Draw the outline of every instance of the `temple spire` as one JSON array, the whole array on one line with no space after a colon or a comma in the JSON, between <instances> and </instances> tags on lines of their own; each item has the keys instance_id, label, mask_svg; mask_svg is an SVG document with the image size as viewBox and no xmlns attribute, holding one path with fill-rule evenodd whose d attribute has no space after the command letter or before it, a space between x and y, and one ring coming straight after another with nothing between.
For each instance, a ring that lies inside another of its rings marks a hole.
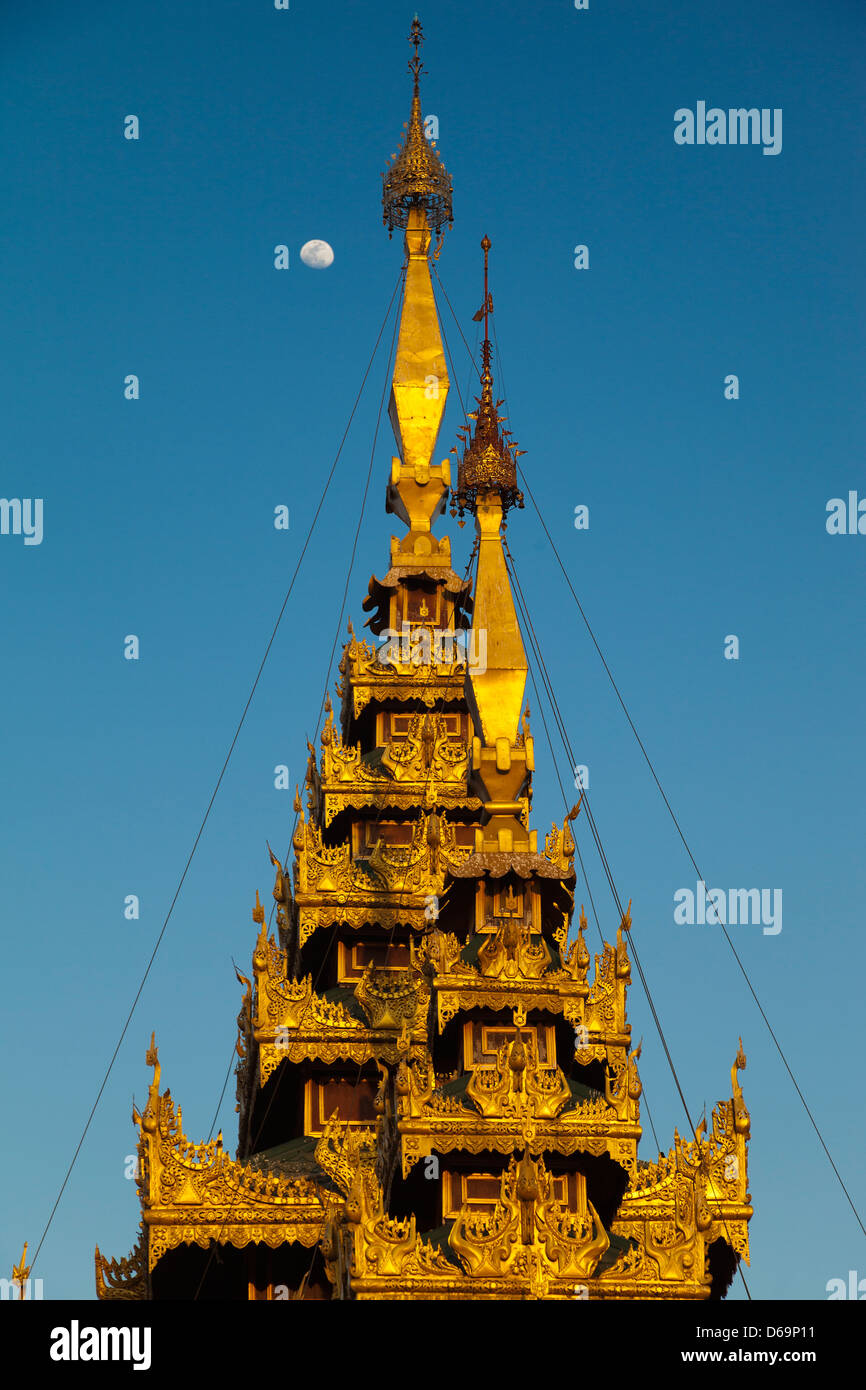
<instances>
[{"instance_id":1,"label":"temple spire","mask_svg":"<svg viewBox=\"0 0 866 1390\"><path fill-rule=\"evenodd\" d=\"M439 540L431 535L431 519L443 511L451 481L449 460L434 465L432 458L444 413L449 381L433 290L429 258L432 231L441 234L445 221L451 222L451 181L436 150L425 137L420 103L419 80L423 70L419 51L423 36L418 16L414 17L410 39L415 51L408 64L413 80L412 109L402 146L383 180L383 219L391 231L396 225L405 229L405 280L389 410L399 455L393 459L385 506L409 527L409 535L392 541L392 564L450 567L450 543L447 537Z\"/></svg>"},{"instance_id":2,"label":"temple spire","mask_svg":"<svg viewBox=\"0 0 866 1390\"><path fill-rule=\"evenodd\" d=\"M462 431L464 450L458 469L458 485L452 496L451 515L459 514L461 521L466 510L476 515L479 498L492 491L498 493L504 518L511 507L523 508L525 502L517 483L517 458L526 451L518 449L510 431L502 428L507 418L499 415L498 408L503 402L493 398L492 347L489 336L489 316L493 311L493 301L488 282L488 256L492 244L486 234L481 243L484 254L484 301L473 321L484 321L484 338L482 344L481 395L475 399L479 409L467 417L475 422L471 437L466 426Z\"/></svg>"},{"instance_id":3,"label":"temple spire","mask_svg":"<svg viewBox=\"0 0 866 1390\"><path fill-rule=\"evenodd\" d=\"M521 734L521 718L528 668L504 554L502 534L508 509L523 506L523 496L517 485L517 449L498 412L501 401L494 400L489 318L494 306L488 282L490 239L485 235L481 243L484 256L484 302L474 319L484 321L480 397L476 397L477 410L468 417L475 422L471 435L464 438L464 451L458 467L458 485L452 496L452 513L469 511L475 516L478 551L478 565L474 596L472 651L486 650L485 663L470 663L467 678L467 699L474 718L473 768L480 781L489 818L483 836L484 849L529 849L530 835L521 820L520 799L531 771L531 742Z\"/></svg>"},{"instance_id":4,"label":"temple spire","mask_svg":"<svg viewBox=\"0 0 866 1390\"><path fill-rule=\"evenodd\" d=\"M389 237L395 227L407 228L410 209L423 207L430 230L441 236L445 224L453 225L452 198L452 183L433 141L426 139L421 111L420 90L420 75L423 70L419 50L423 35L417 14L413 20L410 40L416 52L407 64L413 76L413 93L410 116L403 142L398 152L392 155L390 167L383 176L383 223L389 227Z\"/></svg>"}]
</instances>

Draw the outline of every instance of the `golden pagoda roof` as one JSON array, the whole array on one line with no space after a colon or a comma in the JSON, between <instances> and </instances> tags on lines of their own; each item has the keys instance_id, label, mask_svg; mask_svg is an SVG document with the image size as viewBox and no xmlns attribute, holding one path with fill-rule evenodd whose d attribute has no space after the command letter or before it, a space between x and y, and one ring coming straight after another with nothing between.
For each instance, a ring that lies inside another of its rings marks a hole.
<instances>
[{"instance_id":1,"label":"golden pagoda roof","mask_svg":"<svg viewBox=\"0 0 866 1390\"><path fill-rule=\"evenodd\" d=\"M740 1259L748 1260L747 1146L750 1123L737 1073L746 1065L741 1043L731 1073L732 1094L694 1134L651 1163L639 1161L641 1082L628 1016L630 907L592 965L582 907L569 945L575 902L575 808L540 842L530 823L534 749L524 697L528 670L502 537L508 509L522 506L515 446L494 398L486 236L480 398L459 464L454 506L475 516L477 566L474 587L451 568L450 540L431 534L451 486L450 462L432 463L449 385L431 275L430 241L451 217L451 181L423 130L419 90L421 27L412 22L414 94L408 132L383 185L384 221L405 229L405 278L389 411L400 457L392 458L385 507L406 525L383 579L372 578L363 605L373 630L413 636L377 650L350 631L339 664L340 720L327 697L319 750L307 741L306 806L296 793L292 872L271 852L279 943L268 931L258 891L252 918L258 928L238 1019L237 1158L217 1139L192 1144L168 1090L162 1094L155 1040L146 1055L154 1074L137 1126L142 1235L128 1260L95 1259L99 1298L148 1298L202 1279L200 1264L176 1253L179 1247L224 1248L223 1264L248 1275L236 1297L274 1297L278 1268L298 1271L290 1296L353 1299L704 1299L724 1292ZM484 635L486 663L432 637L464 628L471 614L472 637Z\"/></svg>"}]
</instances>

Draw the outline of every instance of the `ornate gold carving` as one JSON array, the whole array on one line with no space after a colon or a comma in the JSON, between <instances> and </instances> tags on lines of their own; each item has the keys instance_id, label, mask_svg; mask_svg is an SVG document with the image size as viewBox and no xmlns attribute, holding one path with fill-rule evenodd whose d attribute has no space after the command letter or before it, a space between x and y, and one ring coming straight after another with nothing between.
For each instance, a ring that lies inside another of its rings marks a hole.
<instances>
[{"instance_id":1,"label":"ornate gold carving","mask_svg":"<svg viewBox=\"0 0 866 1390\"><path fill-rule=\"evenodd\" d=\"M159 1094L160 1068L154 1039L146 1057L154 1072L144 1113L133 1110L133 1117L139 1128L139 1188L147 1234L148 1271L152 1270L165 1251L187 1242L207 1247L211 1241L242 1247L256 1241L273 1247L295 1240L309 1247L317 1242L324 1211L316 1184L304 1178L290 1179L234 1161L223 1150L222 1135L204 1144L194 1144L183 1134L181 1110L175 1107L169 1092ZM102 1261L103 1278L108 1266Z\"/></svg>"},{"instance_id":2,"label":"ornate gold carving","mask_svg":"<svg viewBox=\"0 0 866 1390\"><path fill-rule=\"evenodd\" d=\"M426 1020L426 1009L430 991L419 972L412 970L379 969L369 964L356 989L356 998L366 1013L372 1027L380 1029L401 1029L414 1024L420 1017Z\"/></svg>"},{"instance_id":3,"label":"ornate gold carving","mask_svg":"<svg viewBox=\"0 0 866 1390\"><path fill-rule=\"evenodd\" d=\"M375 806L381 815L382 806L410 809L425 801L434 787L436 803L446 809L481 809L479 798L468 797L466 791L468 752L465 744L449 735L444 718L439 714L417 713L406 738L388 742L377 760L364 759L360 745L346 746L336 735L323 748L321 774L317 787L323 810L323 826L329 825L340 811L348 807Z\"/></svg>"},{"instance_id":4,"label":"ornate gold carving","mask_svg":"<svg viewBox=\"0 0 866 1390\"><path fill-rule=\"evenodd\" d=\"M31 1267L26 1264L28 1245L30 1243L25 1240L21 1259L18 1265L13 1264L12 1271L12 1282L13 1286L17 1286L19 1291L19 1300L23 1301L25 1297L25 1286L28 1280Z\"/></svg>"},{"instance_id":5,"label":"ornate gold carving","mask_svg":"<svg viewBox=\"0 0 866 1390\"><path fill-rule=\"evenodd\" d=\"M637 1122L639 1114L638 1101L642 1091L636 1064L641 1052L641 1044L629 1055L626 1064L612 1080L608 1075L605 1079L605 1098L615 1111L618 1119L628 1122Z\"/></svg>"},{"instance_id":6,"label":"ornate gold carving","mask_svg":"<svg viewBox=\"0 0 866 1390\"><path fill-rule=\"evenodd\" d=\"M334 1297L342 1299L575 1299L702 1299L718 1295L717 1270L749 1257L747 1155L750 1120L738 1077L746 1062L741 1043L731 1073L731 1098L655 1163L639 1163L641 1077L626 1015L632 904L591 970L583 908L574 942L567 948L576 885L574 826L583 798L539 845L529 820L535 754L527 710L521 714L527 666L513 599L505 528L509 509L521 505L516 446L494 400L485 237L484 330L478 408L460 449L454 503L475 513L477 574L474 584L451 570L450 540L432 534L452 481L450 461L432 462L449 384L431 277L430 242L451 216L451 183L423 129L418 85L420 25L414 22L413 104L404 142L385 178L383 205L387 226L405 228L405 280L389 412L397 441L385 506L408 530L391 541L391 567L362 600L371 633L391 639L379 651L349 630L339 669L340 720L327 696L320 754L308 741L305 782L297 794L292 878L271 850L278 933L271 938L257 890L252 978L236 972L243 991L238 1018L239 1153L247 1155L259 1129L261 1090L278 1068L303 1106L303 1127L289 1119L270 1152L232 1160L219 1137L201 1145L187 1140L169 1092L162 1094L155 1038L146 1057L154 1072L142 1114L136 1110L142 1237L128 1260L109 1260L95 1252L99 1298L147 1298L153 1270L168 1250L183 1244L320 1248ZM390 1193L398 1161L405 1176L430 1157L445 1165L442 1203L424 1240L413 1217L392 1217ZM623 1171L626 1192L606 1232L590 1200L605 1155ZM465 632L471 620L478 654L484 632L486 669L441 633ZM326 1121L335 1094L346 1098L354 1063L360 1088ZM296 1109L283 1091L268 1128ZM709 1249L718 1240L731 1252L710 1271Z\"/></svg>"},{"instance_id":7,"label":"ornate gold carving","mask_svg":"<svg viewBox=\"0 0 866 1390\"><path fill-rule=\"evenodd\" d=\"M542 1158L533 1161L527 1148L519 1162L514 1155L501 1179L501 1197L492 1215L478 1213L464 1205L449 1235L449 1243L472 1277L502 1278L512 1273L529 1281L532 1296L545 1297L553 1278L586 1279L592 1275L610 1240L592 1204L587 1202L585 1212L573 1213L553 1199L550 1179Z\"/></svg>"},{"instance_id":8,"label":"ornate gold carving","mask_svg":"<svg viewBox=\"0 0 866 1390\"><path fill-rule=\"evenodd\" d=\"M354 639L346 645L339 667L346 686L346 699L350 700L353 717L357 719L370 702L419 702L431 710L441 710L443 703L463 702L467 665L459 647L455 643L453 652L430 650L430 660L414 659L410 648L409 660L403 661L402 643L398 642L380 652L364 641Z\"/></svg>"},{"instance_id":9,"label":"ornate gold carving","mask_svg":"<svg viewBox=\"0 0 866 1390\"><path fill-rule=\"evenodd\" d=\"M747 1137L750 1132L750 1117L743 1098L743 1093L737 1078L737 1071L745 1069L746 1065L746 1058L740 1037L738 1052L731 1070L731 1080L733 1096L733 1104L734 1126L737 1132Z\"/></svg>"},{"instance_id":10,"label":"ornate gold carving","mask_svg":"<svg viewBox=\"0 0 866 1390\"><path fill-rule=\"evenodd\" d=\"M390 168L384 176L383 189L383 221L391 233L395 227L406 227L412 209L423 209L430 226L436 232L453 222L452 205L452 184L433 142L428 142L424 134L419 91L419 78L423 70L418 51L423 38L420 22L416 16L412 23L411 41L415 47L415 53L409 64L413 77L413 95L410 118L399 153L392 156Z\"/></svg>"},{"instance_id":11,"label":"ornate gold carving","mask_svg":"<svg viewBox=\"0 0 866 1390\"><path fill-rule=\"evenodd\" d=\"M498 1051L495 1067L475 1067L466 1089L466 1096L475 1102L484 1118L502 1118L523 1115L554 1119L571 1098L570 1088L561 1068L543 1068L539 1066L533 1041L518 1034L511 1044L505 1043Z\"/></svg>"},{"instance_id":12,"label":"ornate gold carving","mask_svg":"<svg viewBox=\"0 0 866 1390\"><path fill-rule=\"evenodd\" d=\"M484 977L531 980L541 977L552 961L551 952L541 936L533 934L525 923L511 920L502 922L495 936L487 938L478 953L479 964Z\"/></svg>"},{"instance_id":13,"label":"ornate gold carving","mask_svg":"<svg viewBox=\"0 0 866 1390\"><path fill-rule=\"evenodd\" d=\"M147 1276L148 1270L145 1246L145 1228L142 1223L137 1244L128 1258L106 1260L97 1246L95 1250L95 1268L97 1297L102 1300L137 1301L147 1299Z\"/></svg>"}]
</instances>

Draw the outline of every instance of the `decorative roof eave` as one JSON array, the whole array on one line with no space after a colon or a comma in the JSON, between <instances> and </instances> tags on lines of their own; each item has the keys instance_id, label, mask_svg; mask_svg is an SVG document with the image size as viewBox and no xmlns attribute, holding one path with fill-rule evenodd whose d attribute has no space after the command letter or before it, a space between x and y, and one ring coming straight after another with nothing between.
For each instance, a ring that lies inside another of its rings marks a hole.
<instances>
[{"instance_id":1,"label":"decorative roof eave","mask_svg":"<svg viewBox=\"0 0 866 1390\"><path fill-rule=\"evenodd\" d=\"M373 808L385 815L391 812L414 810L429 791L429 781L403 782L397 784L384 778L378 786L367 791L347 792L344 785L322 783L322 798L324 813L324 826L329 826L343 810ZM456 790L440 784L436 789L436 804L446 810L480 813L484 804L479 798L462 795Z\"/></svg>"},{"instance_id":2,"label":"decorative roof eave","mask_svg":"<svg viewBox=\"0 0 866 1390\"><path fill-rule=\"evenodd\" d=\"M149 1269L151 1274L159 1261L168 1251L183 1245L197 1245L208 1251L212 1244L229 1245L241 1250L251 1244L262 1244L274 1249L286 1244L299 1244L309 1250L319 1243L326 1203L320 1202L303 1213L297 1212L290 1221L278 1214L229 1208L201 1214L180 1208L145 1219L149 1221Z\"/></svg>"},{"instance_id":3,"label":"decorative roof eave","mask_svg":"<svg viewBox=\"0 0 866 1390\"><path fill-rule=\"evenodd\" d=\"M343 903L330 899L310 897L298 909L298 938L301 949L318 930L330 930L336 927L343 927L354 932L373 927L389 932L400 927L422 932L427 926L426 905L430 894L422 892L395 904L372 901L368 898L354 897Z\"/></svg>"},{"instance_id":4,"label":"decorative roof eave","mask_svg":"<svg viewBox=\"0 0 866 1390\"><path fill-rule=\"evenodd\" d=\"M476 1155L489 1150L508 1155L521 1148L524 1118L484 1120L481 1116L425 1116L414 1119L401 1120L399 1126L402 1142L403 1177L407 1178L415 1164L428 1155L463 1151ZM565 1124L562 1120L540 1120L535 1123L533 1143L547 1151L567 1156L582 1152L598 1157L605 1153L629 1172L635 1165L637 1147L642 1131L638 1123L603 1120L597 1117L580 1123Z\"/></svg>"},{"instance_id":5,"label":"decorative roof eave","mask_svg":"<svg viewBox=\"0 0 866 1390\"><path fill-rule=\"evenodd\" d=\"M264 1085L283 1060L296 1064L306 1061L316 1061L329 1064L343 1060L361 1065L371 1061L382 1062L394 1066L400 1062L400 1051L394 1030L366 1029L358 1038L336 1037L332 1031L305 1030L297 1032L285 1045L262 1044L260 1052L260 1087ZM419 1030L412 1040L420 1045L425 1038Z\"/></svg>"},{"instance_id":6,"label":"decorative roof eave","mask_svg":"<svg viewBox=\"0 0 866 1390\"><path fill-rule=\"evenodd\" d=\"M379 649L364 641L352 640L344 648L339 667L341 674L347 676L350 682L374 683L387 676L390 670L408 674L427 672L428 680L432 677L439 682L450 678L463 681L466 670L465 657L449 662L413 662L405 663L390 661L385 665L379 658Z\"/></svg>"},{"instance_id":7,"label":"decorative roof eave","mask_svg":"<svg viewBox=\"0 0 866 1390\"><path fill-rule=\"evenodd\" d=\"M432 586L441 584L446 598L451 599L455 606L454 631L462 631L466 624L463 615L472 614L471 581L458 576L448 565L438 569L423 562L418 568L408 565L392 566L381 581L374 575L370 578L367 595L362 602L363 610L371 614L365 624L377 636L387 624L390 600L406 579L419 580Z\"/></svg>"},{"instance_id":8,"label":"decorative roof eave","mask_svg":"<svg viewBox=\"0 0 866 1390\"><path fill-rule=\"evenodd\" d=\"M419 703L430 709L448 710L449 706L458 705L464 710L466 705L465 694L466 664L463 660L447 664L417 665L406 663L380 665L377 675L366 674L357 683L352 682L352 717L357 719L367 706L375 702L383 705L395 701L399 703Z\"/></svg>"},{"instance_id":9,"label":"decorative roof eave","mask_svg":"<svg viewBox=\"0 0 866 1390\"><path fill-rule=\"evenodd\" d=\"M437 975L431 983L436 996L440 1033L456 1014L475 1008L489 1009L495 1012L512 1011L519 1007L527 1013L538 1010L561 1015L576 1027L583 1021L584 1011L583 1002L590 992L587 986L557 973L536 980L491 978L480 976ZM586 1046L606 1042L606 1037L598 1038L593 1033Z\"/></svg>"},{"instance_id":10,"label":"decorative roof eave","mask_svg":"<svg viewBox=\"0 0 866 1390\"><path fill-rule=\"evenodd\" d=\"M447 659L443 643L442 660L434 649L431 653L432 660L399 660L400 651L390 653L386 662L379 659L380 650L363 641L353 640L345 646L339 668L342 678L340 692L343 703L343 732L348 733L348 718L357 719L369 704L396 701L403 703L416 701L428 709L446 709L455 704L466 710L465 687L467 664L456 643L452 661Z\"/></svg>"},{"instance_id":11,"label":"decorative roof eave","mask_svg":"<svg viewBox=\"0 0 866 1390\"><path fill-rule=\"evenodd\" d=\"M290 1178L256 1171L249 1165L230 1158L223 1148L222 1135L206 1143L193 1143L184 1135L180 1108L176 1108L169 1092L159 1094L160 1068L153 1038L146 1059L155 1069L144 1112L132 1111L139 1128L139 1174L137 1181L146 1233L147 1268L150 1273L165 1252L182 1244L198 1244L206 1248L213 1242L241 1247L260 1241L274 1248L285 1243L297 1242L309 1248L317 1243L323 1216L323 1201L318 1186L306 1178Z\"/></svg>"},{"instance_id":12,"label":"decorative roof eave","mask_svg":"<svg viewBox=\"0 0 866 1390\"><path fill-rule=\"evenodd\" d=\"M456 878L479 878L483 876L493 878L501 878L512 871L524 880L536 876L566 883L576 883L576 876L573 866L569 868L554 864L545 856L539 853L522 852L473 853L464 863L449 865L449 873Z\"/></svg>"},{"instance_id":13,"label":"decorative roof eave","mask_svg":"<svg viewBox=\"0 0 866 1390\"><path fill-rule=\"evenodd\" d=\"M469 852L455 843L453 825L441 821L432 809L416 820L411 846L390 846L378 840L364 860L353 857L351 844L347 842L336 846L326 846L317 825L303 818L297 824L293 839L295 854L294 897L298 907L330 899L338 907L347 902L381 902L383 907L390 907L389 899L412 903L418 896L442 892L447 871L464 860Z\"/></svg>"},{"instance_id":14,"label":"decorative roof eave","mask_svg":"<svg viewBox=\"0 0 866 1390\"><path fill-rule=\"evenodd\" d=\"M424 568L423 564L418 567L406 565L392 566L381 580L372 574L368 587L368 595L362 602L363 611L369 611L395 592L407 578L423 580L433 585L443 584L445 593L450 597L468 596L471 592L472 586L471 580L465 580L449 567L435 568Z\"/></svg>"},{"instance_id":15,"label":"decorative roof eave","mask_svg":"<svg viewBox=\"0 0 866 1390\"><path fill-rule=\"evenodd\" d=\"M95 1277L97 1298L102 1301L143 1301L148 1299L147 1231L142 1221L137 1242L128 1258L108 1259L95 1247Z\"/></svg>"},{"instance_id":16,"label":"decorative roof eave","mask_svg":"<svg viewBox=\"0 0 866 1390\"><path fill-rule=\"evenodd\" d=\"M339 1058L362 1063L371 1060L386 1061L395 1065L400 1061L397 1034L406 1025L409 1044L426 1040L426 1014L430 988L418 973L397 969L378 971L369 967L355 989L354 999L366 1015L366 1021L352 1019L341 1025L330 1024L307 1014L304 1009L292 1023L273 1022L255 1034L259 1050L259 1086L263 1086L284 1059L296 1064L303 1060L335 1061Z\"/></svg>"}]
</instances>

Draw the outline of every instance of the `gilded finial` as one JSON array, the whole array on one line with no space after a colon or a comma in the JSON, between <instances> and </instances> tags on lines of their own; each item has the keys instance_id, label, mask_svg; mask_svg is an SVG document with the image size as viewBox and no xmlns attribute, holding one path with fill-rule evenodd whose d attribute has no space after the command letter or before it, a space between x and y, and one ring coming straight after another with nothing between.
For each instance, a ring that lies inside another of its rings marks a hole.
<instances>
[{"instance_id":1,"label":"gilded finial","mask_svg":"<svg viewBox=\"0 0 866 1390\"><path fill-rule=\"evenodd\" d=\"M735 1061L735 1066L737 1070L744 1070L747 1064L747 1060L743 1048L742 1038L740 1036L739 1041L738 1052Z\"/></svg>"},{"instance_id":2,"label":"gilded finial","mask_svg":"<svg viewBox=\"0 0 866 1390\"><path fill-rule=\"evenodd\" d=\"M746 1068L746 1058L743 1048L742 1039L740 1036L738 1051L731 1069L732 1097L734 1127L737 1132L748 1136L750 1129L750 1116L744 1101L743 1092L738 1080L737 1073Z\"/></svg>"},{"instance_id":3,"label":"gilded finial","mask_svg":"<svg viewBox=\"0 0 866 1390\"><path fill-rule=\"evenodd\" d=\"M26 1259L28 1247L28 1242L25 1241L20 1264L17 1267L13 1262L12 1277L13 1285L18 1287L19 1291L19 1300L23 1300L25 1296L24 1287L30 1272L30 1267L26 1263Z\"/></svg>"},{"instance_id":4,"label":"gilded finial","mask_svg":"<svg viewBox=\"0 0 866 1390\"><path fill-rule=\"evenodd\" d=\"M517 457L526 451L519 450L509 431L502 428L507 418L499 415L498 408L503 402L493 397L492 349L489 337L489 316L493 311L492 295L488 283L488 263L491 240L485 235L481 242L484 258L484 299L481 307L473 317L473 321L485 323L482 346L481 396L476 398L477 411L469 413L469 418L475 422L471 439L464 438L464 452L458 466L458 484L452 495L451 515L459 514L461 526L464 510L476 514L479 499L491 493L498 493L504 518L511 507L524 508L523 495L517 484Z\"/></svg>"},{"instance_id":5,"label":"gilded finial","mask_svg":"<svg viewBox=\"0 0 866 1390\"><path fill-rule=\"evenodd\" d=\"M587 927L587 919L583 905L581 905L579 921L578 939L576 944L577 948L575 955L576 959L577 975L585 980L590 963L590 954L586 944L585 935ZM582 1041L586 1041L585 1033Z\"/></svg>"},{"instance_id":6,"label":"gilded finial","mask_svg":"<svg viewBox=\"0 0 866 1390\"><path fill-rule=\"evenodd\" d=\"M253 921L259 925L263 925L265 920L265 913L264 908L260 901L258 889L256 889L256 902L252 914Z\"/></svg>"},{"instance_id":7,"label":"gilded finial","mask_svg":"<svg viewBox=\"0 0 866 1390\"><path fill-rule=\"evenodd\" d=\"M424 209L430 230L440 235L444 226L453 224L451 180L433 143L426 138L421 112L419 75L424 71L419 51L424 36L417 14L413 20L409 40L415 51L408 64L413 77L413 96L410 117L401 147L396 154L392 154L390 167L383 176L383 222L388 228L390 237L395 227L406 228L410 209L416 207Z\"/></svg>"}]
</instances>

